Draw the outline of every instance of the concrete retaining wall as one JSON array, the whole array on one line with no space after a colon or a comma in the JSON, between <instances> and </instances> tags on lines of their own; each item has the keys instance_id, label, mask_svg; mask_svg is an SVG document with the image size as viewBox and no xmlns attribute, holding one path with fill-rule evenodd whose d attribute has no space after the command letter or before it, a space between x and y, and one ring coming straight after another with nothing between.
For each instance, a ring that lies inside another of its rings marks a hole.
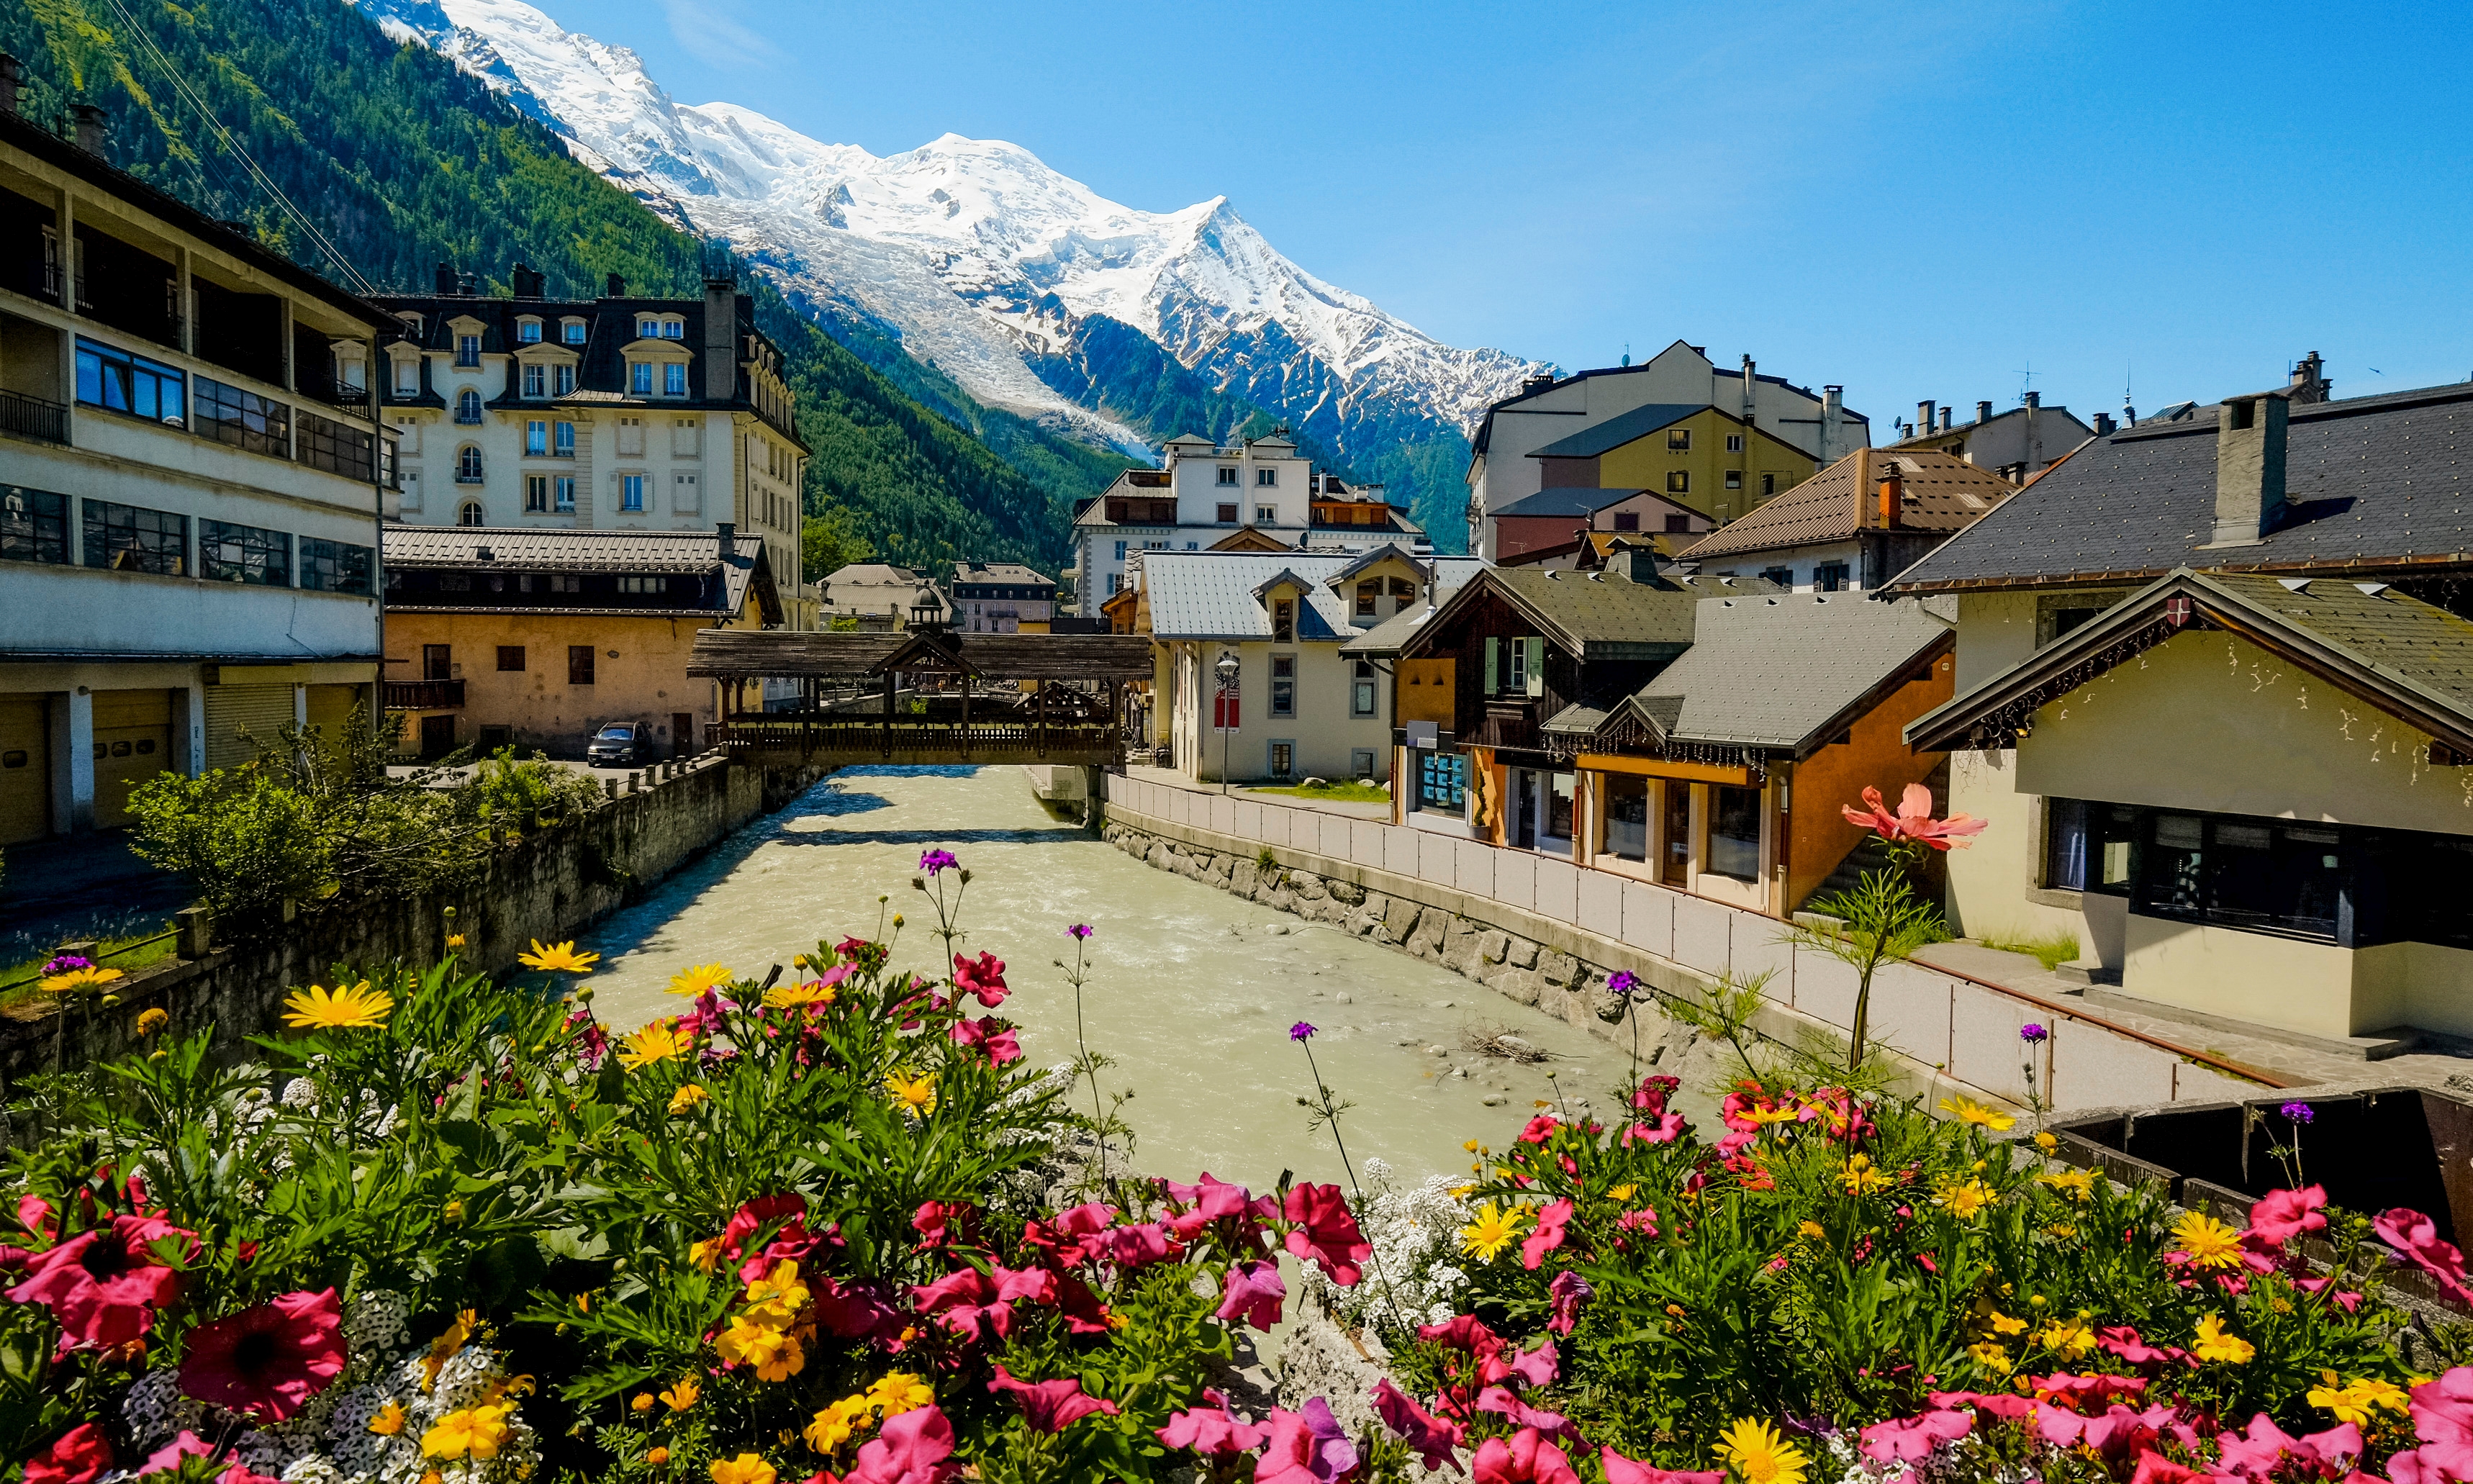
<instances>
[{"instance_id":1,"label":"concrete retaining wall","mask_svg":"<svg viewBox=\"0 0 2473 1484\"><path fill-rule=\"evenodd\" d=\"M133 1048L135 1018L149 1007L164 1008L177 1034L211 1029L221 1048L276 1029L283 996L300 985L336 982L336 966L369 968L397 962L424 969L441 959L449 928L467 939L460 955L468 966L494 970L511 967L535 939L560 942L630 900L751 820L787 804L828 770L754 768L700 758L683 775L608 802L581 820L545 831L494 857L468 889L450 896L312 905L278 934L138 970L117 987L121 1003L107 1012L91 1001L32 1020L0 1020L0 1080L11 1082L50 1067L113 1058Z\"/></svg>"},{"instance_id":2,"label":"concrete retaining wall","mask_svg":"<svg viewBox=\"0 0 2473 1484\"><path fill-rule=\"evenodd\" d=\"M1768 1008L1755 1024L1765 1035L1790 1043L1817 1037L1845 1043L1859 983L1854 969L1824 953L1793 945L1777 920L1618 875L1449 834L1111 776L1104 812L1106 839L1153 865L1403 949L1598 1034L1628 1041L1627 1008L1604 987L1611 972L1625 969L1664 994L1699 996L1725 974L1741 981L1763 973ZM2102 1022L1913 964L1885 964L1874 974L1871 1037L1905 1058L1917 1084L1962 1082L1972 1093L2022 1104L2028 1095L2022 1026L2040 1023L2051 1033L2035 1051L2037 1079L2051 1107L2070 1109L2239 1097L2257 1089Z\"/></svg>"}]
</instances>

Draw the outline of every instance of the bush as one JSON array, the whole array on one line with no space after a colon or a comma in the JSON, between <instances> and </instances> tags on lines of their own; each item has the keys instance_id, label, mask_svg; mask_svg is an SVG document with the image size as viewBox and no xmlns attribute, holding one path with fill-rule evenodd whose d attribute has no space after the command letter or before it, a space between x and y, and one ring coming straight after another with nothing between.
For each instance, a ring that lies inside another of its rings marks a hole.
<instances>
[{"instance_id":1,"label":"bush","mask_svg":"<svg viewBox=\"0 0 2473 1484\"><path fill-rule=\"evenodd\" d=\"M333 874L333 857L316 801L260 771L217 771L196 779L167 771L132 790L132 850L152 864L188 876L219 920L246 921L270 915L286 899L306 899L319 895Z\"/></svg>"}]
</instances>

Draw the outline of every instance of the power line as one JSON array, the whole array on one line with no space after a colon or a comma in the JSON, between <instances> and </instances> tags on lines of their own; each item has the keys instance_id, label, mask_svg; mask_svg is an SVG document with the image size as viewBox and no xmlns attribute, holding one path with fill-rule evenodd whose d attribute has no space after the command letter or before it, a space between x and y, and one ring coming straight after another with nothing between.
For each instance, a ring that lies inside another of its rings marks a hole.
<instances>
[{"instance_id":1,"label":"power line","mask_svg":"<svg viewBox=\"0 0 2473 1484\"><path fill-rule=\"evenodd\" d=\"M109 1L130 32L160 68L176 91L190 104L218 141L236 157L249 176L275 200L353 287L363 295L376 294L376 286L361 275L319 227L290 198L186 83L179 70L120 0Z\"/></svg>"}]
</instances>

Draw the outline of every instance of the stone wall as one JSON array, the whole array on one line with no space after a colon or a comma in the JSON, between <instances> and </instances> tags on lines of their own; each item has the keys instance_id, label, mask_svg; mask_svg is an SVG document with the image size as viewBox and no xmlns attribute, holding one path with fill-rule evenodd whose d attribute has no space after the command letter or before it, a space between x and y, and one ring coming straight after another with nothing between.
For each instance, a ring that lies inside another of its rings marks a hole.
<instances>
[{"instance_id":1,"label":"stone wall","mask_svg":"<svg viewBox=\"0 0 2473 1484\"><path fill-rule=\"evenodd\" d=\"M0 1019L0 1086L50 1067L110 1059L133 1048L137 1016L157 1005L170 1015L173 1034L212 1030L219 1048L236 1048L250 1036L276 1030L283 997L298 986L336 983L339 965L362 970L396 962L424 969L442 958L449 931L463 934L462 962L473 969L504 970L537 939L553 942L573 938L753 819L784 806L828 771L820 768L756 769L708 757L636 793L624 793L579 820L544 831L496 855L469 888L448 895L307 906L278 931L136 971L118 987L120 1004L108 1010L91 1001L31 1020Z\"/></svg>"}]
</instances>

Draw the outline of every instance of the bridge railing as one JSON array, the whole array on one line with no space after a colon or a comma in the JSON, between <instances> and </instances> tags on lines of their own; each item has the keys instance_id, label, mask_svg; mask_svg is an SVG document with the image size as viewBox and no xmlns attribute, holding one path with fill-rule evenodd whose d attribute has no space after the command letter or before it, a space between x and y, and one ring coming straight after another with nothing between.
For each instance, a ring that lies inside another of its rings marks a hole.
<instances>
[{"instance_id":1,"label":"bridge railing","mask_svg":"<svg viewBox=\"0 0 2473 1484\"><path fill-rule=\"evenodd\" d=\"M707 729L709 741L736 756L762 754L873 754L895 756L922 754L1024 754L1120 752L1123 742L1122 730L1109 723L973 722L970 724L901 717L860 718L843 712L729 720Z\"/></svg>"}]
</instances>

